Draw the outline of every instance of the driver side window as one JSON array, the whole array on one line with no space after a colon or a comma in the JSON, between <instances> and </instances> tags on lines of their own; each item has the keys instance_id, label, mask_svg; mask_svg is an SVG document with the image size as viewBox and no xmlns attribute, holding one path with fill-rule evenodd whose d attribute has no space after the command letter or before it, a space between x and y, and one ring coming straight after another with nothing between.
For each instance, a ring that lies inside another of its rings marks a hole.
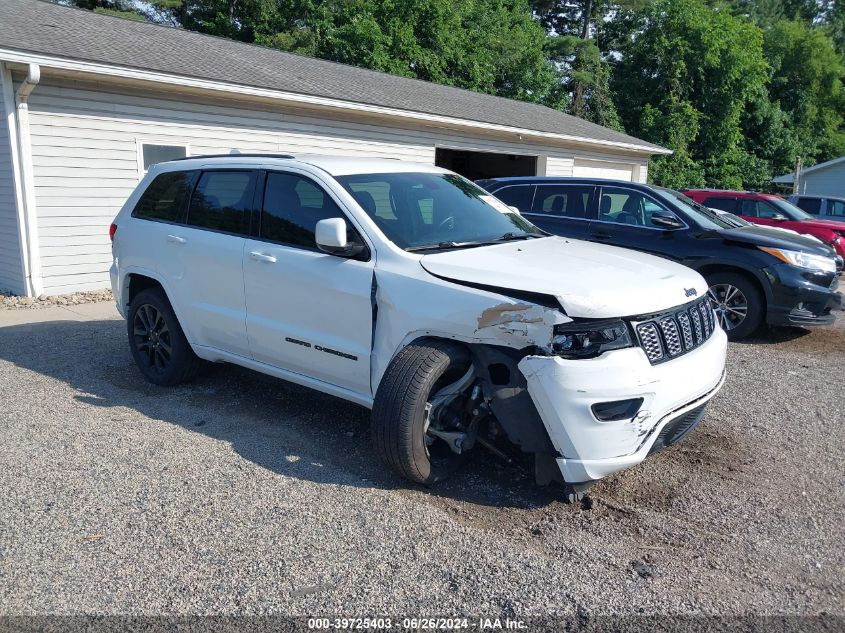
<instances>
[{"instance_id":1,"label":"driver side window","mask_svg":"<svg viewBox=\"0 0 845 633\"><path fill-rule=\"evenodd\" d=\"M598 220L605 222L651 228L656 228L651 219L655 213L675 216L669 210L639 192L620 187L603 187L601 193Z\"/></svg>"}]
</instances>

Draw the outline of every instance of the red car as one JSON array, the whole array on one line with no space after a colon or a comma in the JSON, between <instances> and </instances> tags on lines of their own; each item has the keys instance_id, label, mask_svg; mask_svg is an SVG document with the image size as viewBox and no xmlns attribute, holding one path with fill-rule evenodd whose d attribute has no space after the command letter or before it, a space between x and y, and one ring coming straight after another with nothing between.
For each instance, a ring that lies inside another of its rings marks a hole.
<instances>
[{"instance_id":1,"label":"red car","mask_svg":"<svg viewBox=\"0 0 845 633\"><path fill-rule=\"evenodd\" d=\"M779 196L763 193L701 189L702 190L685 190L684 194L707 207L726 211L735 214L752 223L766 226L779 227L815 237L833 248L838 255L845 257L845 224L826 220L812 216Z\"/></svg>"}]
</instances>

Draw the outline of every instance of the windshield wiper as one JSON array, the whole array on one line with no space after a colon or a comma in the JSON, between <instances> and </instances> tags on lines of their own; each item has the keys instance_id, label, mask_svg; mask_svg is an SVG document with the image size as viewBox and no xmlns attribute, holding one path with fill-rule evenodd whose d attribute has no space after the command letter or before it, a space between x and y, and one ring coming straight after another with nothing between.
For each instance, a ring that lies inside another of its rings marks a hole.
<instances>
[{"instance_id":1,"label":"windshield wiper","mask_svg":"<svg viewBox=\"0 0 845 633\"><path fill-rule=\"evenodd\" d=\"M403 250L409 252L413 252L433 250L441 250L467 248L482 246L492 245L503 242L510 241L541 237L545 237L545 235L538 233L524 233L518 234L509 232L493 240L460 242L450 241L444 241L437 244L432 244L408 247Z\"/></svg>"},{"instance_id":2,"label":"windshield wiper","mask_svg":"<svg viewBox=\"0 0 845 633\"><path fill-rule=\"evenodd\" d=\"M510 241L527 239L531 238L544 237L544 235L537 233L528 233L528 232L519 234L511 232L508 232L497 238L494 242Z\"/></svg>"},{"instance_id":3,"label":"windshield wiper","mask_svg":"<svg viewBox=\"0 0 845 633\"><path fill-rule=\"evenodd\" d=\"M480 246L486 244L486 242L463 242L446 241L436 244L432 244L408 247L403 250L410 252L433 250L442 250Z\"/></svg>"}]
</instances>

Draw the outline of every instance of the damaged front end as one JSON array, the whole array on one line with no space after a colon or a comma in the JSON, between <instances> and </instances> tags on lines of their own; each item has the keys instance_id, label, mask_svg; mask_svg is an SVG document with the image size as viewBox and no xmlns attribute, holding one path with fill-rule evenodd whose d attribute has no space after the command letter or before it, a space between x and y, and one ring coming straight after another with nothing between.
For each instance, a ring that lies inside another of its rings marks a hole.
<instances>
[{"instance_id":1,"label":"damaged front end","mask_svg":"<svg viewBox=\"0 0 845 633\"><path fill-rule=\"evenodd\" d=\"M575 318L567 315L557 297L479 285L442 278L433 283L381 275L375 297L379 307L375 336L373 385L379 382L378 368L408 343L426 338L450 339L464 344L472 358L471 398L463 398L432 418L434 435L448 442L453 452L462 452L479 443L510 462L504 438L534 459L534 475L539 484L561 482L576 496L598 479L641 462L661 441L681 439L680 418L700 421L704 405L718 390L723 379L727 338L717 326L692 349L666 362L652 362L644 351L637 318ZM401 333L405 334L388 349L378 348L380 344Z\"/></svg>"}]
</instances>

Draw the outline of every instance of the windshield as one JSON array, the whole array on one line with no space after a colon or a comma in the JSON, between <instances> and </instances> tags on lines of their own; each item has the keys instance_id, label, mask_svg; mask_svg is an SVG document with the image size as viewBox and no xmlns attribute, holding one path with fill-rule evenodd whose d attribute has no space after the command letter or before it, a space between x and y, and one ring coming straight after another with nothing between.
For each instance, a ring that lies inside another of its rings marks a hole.
<instances>
[{"instance_id":1,"label":"windshield","mask_svg":"<svg viewBox=\"0 0 845 633\"><path fill-rule=\"evenodd\" d=\"M443 249L475 246L514 239L528 239L546 234L478 186L455 174L423 173L383 173L379 174L356 174L336 178L360 205L392 242L407 250Z\"/></svg>"},{"instance_id":2,"label":"windshield","mask_svg":"<svg viewBox=\"0 0 845 633\"><path fill-rule=\"evenodd\" d=\"M793 204L781 198L767 200L779 210L783 215L792 220L808 220L817 219L812 216Z\"/></svg>"},{"instance_id":3,"label":"windshield","mask_svg":"<svg viewBox=\"0 0 845 633\"><path fill-rule=\"evenodd\" d=\"M729 220L721 217L714 211L702 205L681 193L674 190L658 187L654 187L654 191L660 196L666 200L680 207L690 218L693 221L705 230L718 230L730 228L735 228L737 225L732 221L733 217Z\"/></svg>"}]
</instances>

